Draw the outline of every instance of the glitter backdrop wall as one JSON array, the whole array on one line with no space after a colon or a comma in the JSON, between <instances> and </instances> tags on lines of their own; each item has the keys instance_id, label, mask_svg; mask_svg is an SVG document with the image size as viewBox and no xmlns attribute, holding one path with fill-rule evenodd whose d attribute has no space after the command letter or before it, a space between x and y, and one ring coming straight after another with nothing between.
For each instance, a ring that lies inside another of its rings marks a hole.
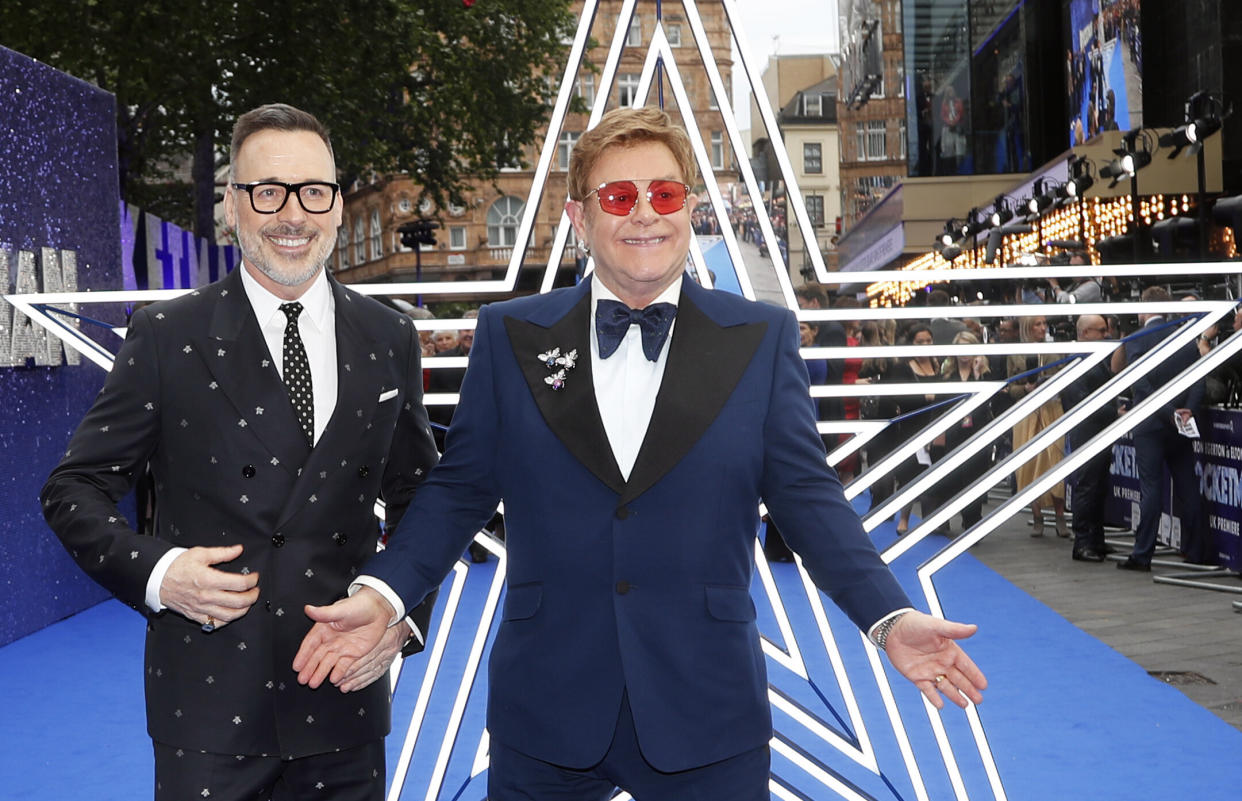
<instances>
[{"instance_id":1,"label":"glitter backdrop wall","mask_svg":"<svg viewBox=\"0 0 1242 801\"><path fill-rule=\"evenodd\" d=\"M0 290L7 294L59 289L121 289L121 273L114 98L108 93L0 46ZM0 646L108 597L104 591L83 575L48 529L38 509L38 491L104 380L105 372L85 359L67 356L57 340L48 341L6 302L0 302ZM109 324L123 324L123 310L87 307L82 312ZM101 343L114 336L100 326L97 337ZM83 331L96 328L84 321Z\"/></svg>"}]
</instances>

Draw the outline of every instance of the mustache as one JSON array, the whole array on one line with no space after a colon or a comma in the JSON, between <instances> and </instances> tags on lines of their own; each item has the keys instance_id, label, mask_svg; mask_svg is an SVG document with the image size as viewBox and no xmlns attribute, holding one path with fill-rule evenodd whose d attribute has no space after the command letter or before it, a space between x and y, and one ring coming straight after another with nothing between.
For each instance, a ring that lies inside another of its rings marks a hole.
<instances>
[{"instance_id":1,"label":"mustache","mask_svg":"<svg viewBox=\"0 0 1242 801\"><path fill-rule=\"evenodd\" d=\"M263 233L267 235L294 238L305 236L313 236L315 229L311 226L307 225L301 226L293 225L286 222L276 222L262 229Z\"/></svg>"}]
</instances>

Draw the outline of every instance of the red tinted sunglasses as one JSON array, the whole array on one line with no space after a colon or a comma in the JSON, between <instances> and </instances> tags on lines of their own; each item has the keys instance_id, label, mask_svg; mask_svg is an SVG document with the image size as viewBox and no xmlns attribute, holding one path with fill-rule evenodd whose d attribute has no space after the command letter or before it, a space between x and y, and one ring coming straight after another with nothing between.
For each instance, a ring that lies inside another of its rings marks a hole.
<instances>
[{"instance_id":1,"label":"red tinted sunglasses","mask_svg":"<svg viewBox=\"0 0 1242 801\"><path fill-rule=\"evenodd\" d=\"M639 191L635 182L628 180L605 182L587 194L596 194L601 210L611 215L626 216L632 212L638 201ZM668 180L650 180L645 196L655 212L661 215L673 214L685 207L690 187L680 182Z\"/></svg>"}]
</instances>

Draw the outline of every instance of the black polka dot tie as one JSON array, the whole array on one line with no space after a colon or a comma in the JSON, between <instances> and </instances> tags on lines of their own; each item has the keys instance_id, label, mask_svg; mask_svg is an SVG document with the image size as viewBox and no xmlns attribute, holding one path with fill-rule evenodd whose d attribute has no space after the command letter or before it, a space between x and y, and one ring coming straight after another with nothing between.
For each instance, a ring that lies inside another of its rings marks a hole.
<instances>
[{"instance_id":1,"label":"black polka dot tie","mask_svg":"<svg viewBox=\"0 0 1242 801\"><path fill-rule=\"evenodd\" d=\"M286 315L287 321L283 344L283 378L299 422L309 444L314 445L314 403L311 372L308 359L298 326L298 320L304 306L298 302L282 303L279 309Z\"/></svg>"}]
</instances>

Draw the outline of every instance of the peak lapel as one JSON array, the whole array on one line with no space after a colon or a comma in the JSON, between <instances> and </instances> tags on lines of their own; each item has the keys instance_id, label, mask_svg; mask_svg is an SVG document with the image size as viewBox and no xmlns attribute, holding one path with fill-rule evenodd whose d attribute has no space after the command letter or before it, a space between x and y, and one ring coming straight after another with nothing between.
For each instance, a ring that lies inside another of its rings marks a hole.
<instances>
[{"instance_id":1,"label":"peak lapel","mask_svg":"<svg viewBox=\"0 0 1242 801\"><path fill-rule=\"evenodd\" d=\"M291 474L305 461L309 448L301 431L286 390L275 367L241 282L239 273L235 270L228 278L206 291L218 293L207 335L196 336L194 345L214 378L215 390L224 393L245 426Z\"/></svg>"},{"instance_id":2,"label":"peak lapel","mask_svg":"<svg viewBox=\"0 0 1242 801\"><path fill-rule=\"evenodd\" d=\"M335 325L338 375L336 404L332 415L314 448L306 459L304 467L281 513L279 525L283 524L312 500L318 488L343 466L342 461L355 451L375 413L380 392L384 390L384 366L395 354L391 345L377 340L368 327L363 312L357 308L351 295L334 280L330 279L335 302Z\"/></svg>"},{"instance_id":3,"label":"peak lapel","mask_svg":"<svg viewBox=\"0 0 1242 801\"><path fill-rule=\"evenodd\" d=\"M714 421L751 361L767 329L766 321L721 327L692 301L692 295L701 292L686 279L680 300L666 367L650 422L633 470L620 500L624 504L636 498L653 485L681 460Z\"/></svg>"},{"instance_id":4,"label":"peak lapel","mask_svg":"<svg viewBox=\"0 0 1242 801\"><path fill-rule=\"evenodd\" d=\"M621 493L625 485L606 435L595 397L590 354L590 301L589 282L584 281L577 301L563 317L547 326L528 320L505 316L504 323L516 359L543 419L555 435L586 468L617 493ZM567 373L563 388L556 391L545 381L553 372L537 357L558 347L562 353L577 349L578 356L575 368Z\"/></svg>"}]
</instances>

